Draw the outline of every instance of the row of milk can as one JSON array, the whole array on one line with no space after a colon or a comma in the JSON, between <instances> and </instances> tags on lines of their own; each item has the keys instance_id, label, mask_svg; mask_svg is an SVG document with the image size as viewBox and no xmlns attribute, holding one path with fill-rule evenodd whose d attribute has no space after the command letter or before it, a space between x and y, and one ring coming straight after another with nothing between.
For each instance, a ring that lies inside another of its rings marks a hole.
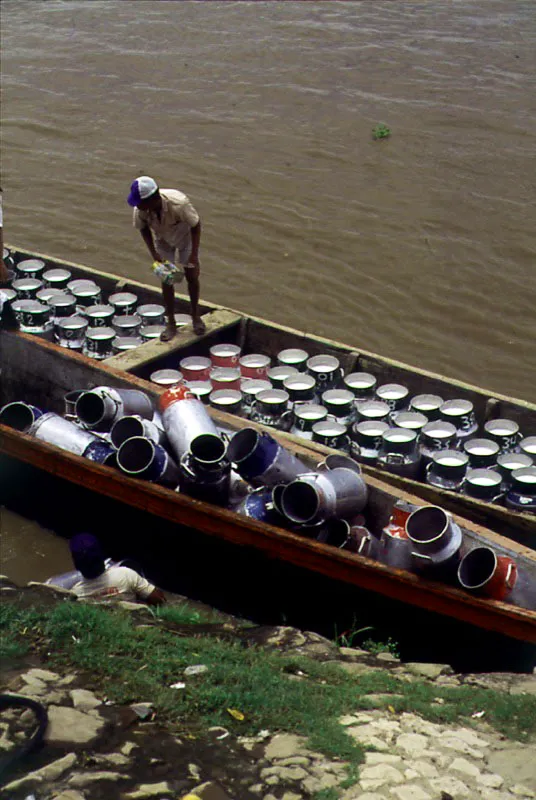
<instances>
[{"instance_id":1,"label":"row of milk can","mask_svg":"<svg viewBox=\"0 0 536 800\"><path fill-rule=\"evenodd\" d=\"M104 300L102 290L94 280L72 278L71 270L60 268L47 269L44 261L40 259L26 259L17 263L10 287L2 290L6 300L10 305L22 331L54 339L60 346L79 351L90 357L100 360L158 338L165 327L165 307L157 303L139 304L136 294L127 291L113 292ZM186 325L190 320L186 314L176 314L177 326Z\"/></svg>"},{"instance_id":2,"label":"row of milk can","mask_svg":"<svg viewBox=\"0 0 536 800\"><path fill-rule=\"evenodd\" d=\"M523 437L515 420L497 419L484 422L481 433L472 402L463 398L445 399L432 393L411 396L407 387L397 383L380 383L376 376L365 372L343 373L338 359L329 353L310 357L306 351L295 348L280 351L273 366L271 357L258 353L242 354L239 346L232 344L218 344L210 348L209 356L188 356L180 361L179 370L158 370L150 378L161 385L171 385L183 380L200 399L216 408L314 441L349 454L361 462L413 479L490 502L504 502L513 509L536 511L536 437Z\"/></svg>"},{"instance_id":3,"label":"row of milk can","mask_svg":"<svg viewBox=\"0 0 536 800\"><path fill-rule=\"evenodd\" d=\"M367 508L368 490L358 463L346 454L331 454L313 468L290 452L268 433L245 427L228 437L217 428L202 402L182 383L163 391L156 410L152 400L144 391L103 386L69 392L65 397L65 414L61 416L22 402L12 402L0 409L0 422L54 445L107 466L118 468L126 475L161 484L198 499L231 509L250 519L282 527L300 535L437 580L459 583L464 589L531 608L536 607L535 591L522 567L511 558L488 547L466 548L462 531L445 510L434 506L402 508L395 505L388 522L380 531L373 512Z\"/></svg>"}]
</instances>

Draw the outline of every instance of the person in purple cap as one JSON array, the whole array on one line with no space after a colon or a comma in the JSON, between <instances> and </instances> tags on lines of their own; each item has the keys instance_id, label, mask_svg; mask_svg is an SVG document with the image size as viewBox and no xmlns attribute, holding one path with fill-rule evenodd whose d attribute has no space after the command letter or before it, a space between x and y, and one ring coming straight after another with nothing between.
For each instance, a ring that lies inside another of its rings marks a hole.
<instances>
[{"instance_id":1,"label":"person in purple cap","mask_svg":"<svg viewBox=\"0 0 536 800\"><path fill-rule=\"evenodd\" d=\"M108 601L114 599L145 603L151 605L160 605L165 603L165 597L162 591L150 583L135 571L125 566L112 566L106 567L105 558L100 543L96 537L88 533L81 533L75 535L70 541L70 549L75 568L82 574L82 579L73 585L72 590L79 598Z\"/></svg>"},{"instance_id":2,"label":"person in purple cap","mask_svg":"<svg viewBox=\"0 0 536 800\"><path fill-rule=\"evenodd\" d=\"M198 307L199 297L199 249L201 233L201 223L199 215L187 196L178 190L168 189L160 189L154 179L148 176L140 176L132 183L127 202L134 208L133 217L134 227L139 230L153 260L156 264L155 272L161 279L163 300L166 311L167 325L161 336L162 341L170 341L176 334L176 326L174 314L174 284L183 278L182 270L158 262L169 262L173 265L178 263L184 268L190 300L193 329L197 336L205 333L205 325L200 316Z\"/></svg>"}]
</instances>

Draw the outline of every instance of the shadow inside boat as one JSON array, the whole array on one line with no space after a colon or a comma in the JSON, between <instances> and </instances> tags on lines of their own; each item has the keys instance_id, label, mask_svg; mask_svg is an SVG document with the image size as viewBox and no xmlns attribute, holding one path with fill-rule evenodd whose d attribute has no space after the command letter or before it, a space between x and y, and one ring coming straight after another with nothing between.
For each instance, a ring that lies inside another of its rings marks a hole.
<instances>
[{"instance_id":1,"label":"shadow inside boat","mask_svg":"<svg viewBox=\"0 0 536 800\"><path fill-rule=\"evenodd\" d=\"M367 639L398 642L401 660L448 663L458 672L481 672L500 671L531 672L536 665L536 647L474 626L335 581L274 559L269 559L250 547L232 545L216 538L157 518L5 456L0 454L0 504L67 538L82 530L92 532L99 537L111 559L131 558L140 564L147 578L160 587L214 607L221 611L265 625L286 625L313 631L332 639L345 633L367 629L352 638L352 646L359 646Z\"/></svg>"}]
</instances>

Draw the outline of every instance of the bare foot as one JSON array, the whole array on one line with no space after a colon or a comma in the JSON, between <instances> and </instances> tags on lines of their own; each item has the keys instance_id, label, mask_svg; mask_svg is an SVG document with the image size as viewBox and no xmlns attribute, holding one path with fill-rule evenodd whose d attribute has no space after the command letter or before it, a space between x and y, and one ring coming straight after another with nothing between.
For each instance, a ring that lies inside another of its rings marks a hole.
<instances>
[{"instance_id":1,"label":"bare foot","mask_svg":"<svg viewBox=\"0 0 536 800\"><path fill-rule=\"evenodd\" d=\"M161 341L167 342L174 338L177 333L177 328L173 327L167 326L160 336Z\"/></svg>"},{"instance_id":2,"label":"bare foot","mask_svg":"<svg viewBox=\"0 0 536 800\"><path fill-rule=\"evenodd\" d=\"M198 319L193 320L193 329L195 334L199 336L205 333L206 329L206 326L202 319L198 318Z\"/></svg>"}]
</instances>

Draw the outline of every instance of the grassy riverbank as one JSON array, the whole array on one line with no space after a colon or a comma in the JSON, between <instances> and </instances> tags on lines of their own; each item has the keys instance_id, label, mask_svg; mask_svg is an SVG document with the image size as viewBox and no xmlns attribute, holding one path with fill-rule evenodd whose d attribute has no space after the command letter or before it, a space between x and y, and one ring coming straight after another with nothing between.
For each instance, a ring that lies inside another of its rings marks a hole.
<instances>
[{"instance_id":1,"label":"grassy riverbank","mask_svg":"<svg viewBox=\"0 0 536 800\"><path fill-rule=\"evenodd\" d=\"M363 760L363 749L347 735L337 720L342 716L369 707L368 694L393 694L386 704L387 714L410 710L434 722L448 723L462 718L467 724L472 715L484 711L486 721L509 737L524 741L536 733L536 698L526 695L510 695L472 686L453 688L418 680L407 683L382 668L352 676L335 663L321 663L309 658L281 655L259 647L247 647L224 626L184 605L137 613L76 602L60 602L50 608L23 607L14 601L0 605L1 658L5 664L35 653L49 667L82 671L88 686L99 690L116 703L153 702L157 720L173 731L191 737L202 737L210 726L221 725L238 735L253 735L262 730L292 732L307 736L313 749L357 765ZM207 668L187 675L185 669L196 666Z\"/></svg>"}]
</instances>

